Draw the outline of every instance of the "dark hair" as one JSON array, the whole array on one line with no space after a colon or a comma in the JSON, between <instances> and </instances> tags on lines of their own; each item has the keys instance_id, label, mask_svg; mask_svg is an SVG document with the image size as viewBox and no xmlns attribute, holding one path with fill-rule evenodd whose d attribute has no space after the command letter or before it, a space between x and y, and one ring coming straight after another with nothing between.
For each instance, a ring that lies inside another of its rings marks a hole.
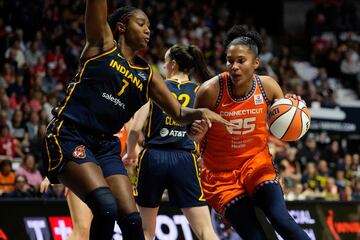
<instances>
[{"instance_id":1,"label":"dark hair","mask_svg":"<svg viewBox=\"0 0 360 240\"><path fill-rule=\"evenodd\" d=\"M255 31L251 31L247 30L247 27L243 25L234 25L227 33L227 38L225 42L226 49L233 45L243 45L248 46L255 56L259 56L259 54L263 44L262 41L260 34Z\"/></svg>"},{"instance_id":2,"label":"dark hair","mask_svg":"<svg viewBox=\"0 0 360 240\"><path fill-rule=\"evenodd\" d=\"M132 6L125 6L115 10L110 16L109 14L108 21L109 25L112 31L114 32L117 22L127 23L132 13L138 9Z\"/></svg>"},{"instance_id":3,"label":"dark hair","mask_svg":"<svg viewBox=\"0 0 360 240\"><path fill-rule=\"evenodd\" d=\"M179 67L179 71L187 73L190 73L191 70L193 70L197 81L201 84L210 78L210 74L207 67L204 56L201 51L197 46L193 45L189 45L188 47L181 45L175 45L170 48L169 55L170 59L175 60Z\"/></svg>"},{"instance_id":4,"label":"dark hair","mask_svg":"<svg viewBox=\"0 0 360 240\"><path fill-rule=\"evenodd\" d=\"M12 161L8 159L3 159L5 160L0 161L0 170L2 170L5 165L7 165L11 167L12 167Z\"/></svg>"}]
</instances>

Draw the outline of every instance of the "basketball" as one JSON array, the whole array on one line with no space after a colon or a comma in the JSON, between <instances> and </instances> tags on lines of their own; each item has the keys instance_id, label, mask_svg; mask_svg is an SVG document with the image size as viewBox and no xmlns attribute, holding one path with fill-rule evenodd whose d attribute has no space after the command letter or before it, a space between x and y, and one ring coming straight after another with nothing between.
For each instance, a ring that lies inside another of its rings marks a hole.
<instances>
[{"instance_id":1,"label":"basketball","mask_svg":"<svg viewBox=\"0 0 360 240\"><path fill-rule=\"evenodd\" d=\"M277 138L284 141L295 141L301 138L308 130L310 126L310 112L304 103L304 102L291 98L283 98L275 102L270 108L268 115L268 124L270 132Z\"/></svg>"}]
</instances>

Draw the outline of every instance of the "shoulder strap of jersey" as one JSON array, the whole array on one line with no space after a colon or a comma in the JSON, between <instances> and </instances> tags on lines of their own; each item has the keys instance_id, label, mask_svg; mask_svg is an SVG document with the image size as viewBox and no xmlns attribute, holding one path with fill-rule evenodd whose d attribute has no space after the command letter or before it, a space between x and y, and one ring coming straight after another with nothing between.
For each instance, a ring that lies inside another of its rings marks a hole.
<instances>
[{"instance_id":1,"label":"shoulder strap of jersey","mask_svg":"<svg viewBox=\"0 0 360 240\"><path fill-rule=\"evenodd\" d=\"M268 98L267 97L265 90L261 81L260 76L256 75L255 76L258 88L260 89L261 93L264 98L267 105L269 106L271 104Z\"/></svg>"},{"instance_id":2,"label":"shoulder strap of jersey","mask_svg":"<svg viewBox=\"0 0 360 240\"><path fill-rule=\"evenodd\" d=\"M219 94L215 105L215 109L217 108L225 96L226 94L227 96L227 90L226 92L228 77L229 79L229 74L228 72L224 72L218 75L217 76L219 80L219 87L220 85Z\"/></svg>"}]
</instances>

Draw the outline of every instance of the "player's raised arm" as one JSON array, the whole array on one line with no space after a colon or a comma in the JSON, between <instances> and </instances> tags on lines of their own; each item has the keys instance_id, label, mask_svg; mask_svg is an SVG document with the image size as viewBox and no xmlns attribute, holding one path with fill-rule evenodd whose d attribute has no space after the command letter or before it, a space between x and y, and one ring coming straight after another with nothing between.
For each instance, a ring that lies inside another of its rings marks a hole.
<instances>
[{"instance_id":1,"label":"player's raised arm","mask_svg":"<svg viewBox=\"0 0 360 240\"><path fill-rule=\"evenodd\" d=\"M82 58L88 58L96 55L108 50L114 46L113 37L112 33L107 21L107 0L86 0L85 23L86 45L82 54Z\"/></svg>"}]
</instances>

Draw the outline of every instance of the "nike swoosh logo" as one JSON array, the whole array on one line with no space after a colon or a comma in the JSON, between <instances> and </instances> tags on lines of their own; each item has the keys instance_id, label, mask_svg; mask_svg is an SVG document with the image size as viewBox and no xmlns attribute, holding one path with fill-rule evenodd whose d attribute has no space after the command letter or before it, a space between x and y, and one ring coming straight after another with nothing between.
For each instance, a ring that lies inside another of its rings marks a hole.
<instances>
[{"instance_id":1,"label":"nike swoosh logo","mask_svg":"<svg viewBox=\"0 0 360 240\"><path fill-rule=\"evenodd\" d=\"M222 103L222 105L220 106L225 107L229 106L233 103Z\"/></svg>"}]
</instances>

